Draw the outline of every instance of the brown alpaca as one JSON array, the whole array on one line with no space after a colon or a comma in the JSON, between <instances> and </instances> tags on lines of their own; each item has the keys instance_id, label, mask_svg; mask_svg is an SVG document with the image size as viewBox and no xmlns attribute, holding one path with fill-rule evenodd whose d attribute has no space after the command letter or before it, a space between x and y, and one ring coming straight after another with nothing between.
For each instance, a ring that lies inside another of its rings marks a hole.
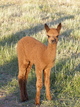
<instances>
[{"instance_id":1,"label":"brown alpaca","mask_svg":"<svg viewBox=\"0 0 80 107\"><path fill-rule=\"evenodd\" d=\"M28 100L28 97L26 88L26 84L28 76L28 72L29 73L32 66L34 63L36 70L36 75L37 79L36 86L36 93L35 104L38 105L40 104L40 91L42 87L43 83L42 78L42 74L44 74L44 83L46 90L46 98L49 100L51 100L50 87L50 71L54 64L56 56L56 50L57 46L58 38L60 32L61 26L61 22L57 27L56 29L52 28L49 28L47 24L45 24L45 28L47 33L48 39L48 46L45 45L40 42L32 37L27 36L22 38L23 39L19 40L17 47L18 57L19 70L18 79L20 88L21 98L22 101Z\"/></svg>"}]
</instances>

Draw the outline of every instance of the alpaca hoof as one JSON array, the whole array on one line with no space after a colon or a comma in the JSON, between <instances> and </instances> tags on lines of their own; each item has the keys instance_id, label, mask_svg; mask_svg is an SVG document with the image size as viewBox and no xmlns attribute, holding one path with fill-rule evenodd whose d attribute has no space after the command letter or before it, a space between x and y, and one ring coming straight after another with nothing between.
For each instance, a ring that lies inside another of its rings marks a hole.
<instances>
[{"instance_id":1,"label":"alpaca hoof","mask_svg":"<svg viewBox=\"0 0 80 107\"><path fill-rule=\"evenodd\" d=\"M39 101L35 101L35 105L38 107L40 106L40 102Z\"/></svg>"},{"instance_id":2,"label":"alpaca hoof","mask_svg":"<svg viewBox=\"0 0 80 107\"><path fill-rule=\"evenodd\" d=\"M40 105L36 105L36 107L40 107Z\"/></svg>"},{"instance_id":3,"label":"alpaca hoof","mask_svg":"<svg viewBox=\"0 0 80 107\"><path fill-rule=\"evenodd\" d=\"M21 102L25 102L25 101L29 100L27 96L26 98L22 99L21 98Z\"/></svg>"},{"instance_id":4,"label":"alpaca hoof","mask_svg":"<svg viewBox=\"0 0 80 107\"><path fill-rule=\"evenodd\" d=\"M47 100L52 100L52 96L50 95L48 95L46 96Z\"/></svg>"},{"instance_id":5,"label":"alpaca hoof","mask_svg":"<svg viewBox=\"0 0 80 107\"><path fill-rule=\"evenodd\" d=\"M36 105L36 107L40 107L40 104L39 103L35 103Z\"/></svg>"}]
</instances>

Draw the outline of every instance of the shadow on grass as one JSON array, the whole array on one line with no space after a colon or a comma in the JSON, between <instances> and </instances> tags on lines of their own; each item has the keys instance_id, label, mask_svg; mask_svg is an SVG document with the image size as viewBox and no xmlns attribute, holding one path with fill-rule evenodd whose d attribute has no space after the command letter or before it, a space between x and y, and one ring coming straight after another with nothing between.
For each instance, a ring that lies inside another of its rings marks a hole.
<instances>
[{"instance_id":1,"label":"shadow on grass","mask_svg":"<svg viewBox=\"0 0 80 107\"><path fill-rule=\"evenodd\" d=\"M16 4L5 4L7 5L3 4L5 5L0 5L0 8L6 8L14 5Z\"/></svg>"},{"instance_id":2,"label":"shadow on grass","mask_svg":"<svg viewBox=\"0 0 80 107\"><path fill-rule=\"evenodd\" d=\"M29 95L30 101L22 103L20 101L20 97L19 93L20 95L19 88L17 78L18 72L18 66L17 59L16 57L14 58L9 62L6 62L4 65L0 66L0 107L23 107L27 106L34 107L35 89L36 91L35 86L35 82L34 84L35 80L35 75L32 75L33 73L29 73L33 76L31 77L33 78L28 79L28 87L27 85ZM16 81L17 83L15 83Z\"/></svg>"},{"instance_id":3,"label":"shadow on grass","mask_svg":"<svg viewBox=\"0 0 80 107\"><path fill-rule=\"evenodd\" d=\"M64 31L61 35L65 37L65 38L68 37L69 37L69 36L73 30L74 29L71 29Z\"/></svg>"},{"instance_id":4,"label":"shadow on grass","mask_svg":"<svg viewBox=\"0 0 80 107\"><path fill-rule=\"evenodd\" d=\"M52 70L51 75L51 88L54 89L54 95L55 97L53 99L54 101L56 96L56 99L60 93L63 93L61 92L65 89L63 88L66 87L67 83L70 83L68 82L72 81L73 77L74 79L75 73L76 75L79 71L80 73L80 66L79 61L76 67L74 67L75 62L72 61L75 60L80 57L80 53L76 54L74 52L74 54L70 56L66 59L66 58L59 61Z\"/></svg>"},{"instance_id":5,"label":"shadow on grass","mask_svg":"<svg viewBox=\"0 0 80 107\"><path fill-rule=\"evenodd\" d=\"M65 21L66 20L70 19L74 19L74 16L72 15L68 15L70 16L65 16L58 19L50 22L50 25L53 25L61 23Z\"/></svg>"},{"instance_id":6,"label":"shadow on grass","mask_svg":"<svg viewBox=\"0 0 80 107\"><path fill-rule=\"evenodd\" d=\"M13 106L18 107L24 107L26 106L35 107L34 103L36 88L35 89L36 80L34 72L33 74L34 69L32 72L32 69L29 77L31 77L28 80L28 95L30 100L26 102L22 103L20 101L19 91L19 87L17 85L16 88L12 93L7 95L6 97L2 98L0 98L0 105L3 105L1 106L0 107L15 107ZM54 90L54 92L53 103L56 99L56 101L59 100L58 95L59 95L64 87L65 86L62 86L60 82L67 79L67 77L70 77L70 80L74 77L75 73L79 70L80 66L80 64L78 64L75 68L70 71L69 68L66 68L64 72L64 76L65 75L63 78L59 78L62 80L59 80L59 84L58 82L56 87L56 83L57 81L56 76L60 76L59 75L61 72L63 68L63 66L65 66L67 61L69 61L71 59L79 57L80 54L76 54L74 55L73 55L66 59L59 61L56 65L52 70L53 71L51 77L51 90L55 89ZM12 61L7 63L2 66L0 66L0 88L2 88L8 84L12 79L13 78L17 76L17 70L18 72L17 63L17 58L14 58ZM43 90L41 95L41 99L45 100L44 93L44 91L46 90L42 89ZM59 101L57 102L60 103ZM4 89L3 91L5 91Z\"/></svg>"},{"instance_id":7,"label":"shadow on grass","mask_svg":"<svg viewBox=\"0 0 80 107\"><path fill-rule=\"evenodd\" d=\"M18 67L17 69L18 65L17 62L17 58L12 59L10 62L7 62L3 65L0 66L0 81L3 81L1 82L0 83L4 83L1 85L0 86L0 87L6 85L7 85L8 82L12 80L13 77L17 76Z\"/></svg>"},{"instance_id":8,"label":"shadow on grass","mask_svg":"<svg viewBox=\"0 0 80 107\"><path fill-rule=\"evenodd\" d=\"M5 86L15 77L17 77L18 66L17 62L17 58L12 59L10 62L6 62L4 65L0 66L0 88L4 87ZM31 106L34 107L33 102L34 104L34 100L30 100L30 101L24 103L20 103L19 98L20 100L19 95L19 87L17 86L13 93L10 94L3 98L0 98L0 105L3 105L0 107L15 107L13 106L18 107L18 106L21 107L25 107L25 105L31 105L29 106L31 107ZM9 45L17 43L17 41L23 37L24 36L28 35L30 36L37 33L43 29L44 28L42 24L39 24L29 29L25 29L21 31L14 34L7 38L4 38L4 39L0 41L0 45L3 46L5 46L6 42L7 44L8 45ZM35 85L35 76L32 77L34 78L31 78L28 82L28 91L30 99L34 99L35 97L35 90L36 92ZM68 19L75 18L72 16L66 16L64 17L63 17L55 21L50 22L51 26L52 24L54 25L60 23L58 22L62 22ZM62 68L62 65L65 65L65 63L68 59L61 61L56 65L57 69L59 69L59 72ZM55 81L53 78L52 80L53 84L54 84L56 80L55 75L53 74L54 75L50 78L54 77L55 79ZM69 33L73 32L72 31L72 29L71 29ZM68 31L64 32L64 35L66 32ZM53 87L54 89L57 87ZM78 67L74 68L77 69L77 68Z\"/></svg>"},{"instance_id":9,"label":"shadow on grass","mask_svg":"<svg viewBox=\"0 0 80 107\"><path fill-rule=\"evenodd\" d=\"M36 34L40 31L44 29L44 24L43 25L42 24L39 24L35 26L32 26L30 29L24 29L24 30L22 30L14 34L10 35L9 37L5 37L5 38L3 38L2 40L0 40L0 44L1 46L5 46L6 43L8 45L14 44L17 43L19 39L20 39L25 36L28 35L29 36ZM59 24L60 22L62 23L64 21L69 19L73 19L74 17L73 15L70 15L70 16L64 16L65 17L59 18L58 20L53 21L49 22L50 25L55 25L55 24ZM69 31L69 35L71 33L72 29ZM65 32L63 34L65 34ZM66 31L67 32L67 31Z\"/></svg>"}]
</instances>

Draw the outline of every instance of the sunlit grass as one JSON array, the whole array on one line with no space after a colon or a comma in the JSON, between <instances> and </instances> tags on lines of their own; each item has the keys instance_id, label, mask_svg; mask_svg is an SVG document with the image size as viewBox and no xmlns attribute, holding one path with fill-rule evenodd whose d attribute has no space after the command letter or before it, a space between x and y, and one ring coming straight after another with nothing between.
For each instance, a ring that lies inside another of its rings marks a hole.
<instances>
[{"instance_id":1,"label":"sunlit grass","mask_svg":"<svg viewBox=\"0 0 80 107\"><path fill-rule=\"evenodd\" d=\"M4 102L5 101L1 99L4 98L5 98L12 93L12 94L17 96L17 99L13 99L15 103L15 107L19 106L18 102L19 96L19 90L17 78L18 66L17 61L17 57L16 46L19 39L27 35L32 36L43 43L47 44L47 38L46 33L44 28L44 24L46 23L51 27L56 27L60 22L62 23L62 27L61 34L59 38L59 40L57 48L57 55L55 65L51 72L51 92L53 96L53 100L48 102L45 97L44 91L44 87L42 90L41 99L42 104L41 106L43 107L44 105L52 107L54 106L57 107L79 107L80 103L79 104L80 98L80 23L79 25L80 19L80 8L79 10L80 5L79 0L76 0L68 2L65 0L61 1L61 0L58 1L54 0L47 1L49 0L36 0L28 0L5 0L0 0L0 92L1 96L0 102ZM34 72L34 67L30 70L33 71L29 74L28 83L28 92L31 93L29 96L31 99L29 102L20 105L20 107L26 106L28 104L33 107L34 102L32 99L35 98L35 84L36 80ZM10 107L12 107L13 103ZM5 93L3 94L1 94L1 93Z\"/></svg>"}]
</instances>

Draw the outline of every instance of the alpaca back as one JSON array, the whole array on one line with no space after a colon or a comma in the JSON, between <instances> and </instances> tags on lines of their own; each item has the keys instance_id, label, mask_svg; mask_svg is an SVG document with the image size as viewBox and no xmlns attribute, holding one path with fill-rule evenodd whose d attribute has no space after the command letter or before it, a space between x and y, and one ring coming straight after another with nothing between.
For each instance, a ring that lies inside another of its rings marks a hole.
<instances>
[{"instance_id":1,"label":"alpaca back","mask_svg":"<svg viewBox=\"0 0 80 107\"><path fill-rule=\"evenodd\" d=\"M18 48L18 54L19 52L18 56L21 55L19 56L23 58L24 56L25 58L24 59L31 62L31 63L35 64L39 62L41 62L42 58L43 60L43 55L47 47L47 46L43 44L37 40L32 37L27 36L25 37L24 37L20 40L19 40L18 44L17 48L18 46L17 50Z\"/></svg>"}]
</instances>

